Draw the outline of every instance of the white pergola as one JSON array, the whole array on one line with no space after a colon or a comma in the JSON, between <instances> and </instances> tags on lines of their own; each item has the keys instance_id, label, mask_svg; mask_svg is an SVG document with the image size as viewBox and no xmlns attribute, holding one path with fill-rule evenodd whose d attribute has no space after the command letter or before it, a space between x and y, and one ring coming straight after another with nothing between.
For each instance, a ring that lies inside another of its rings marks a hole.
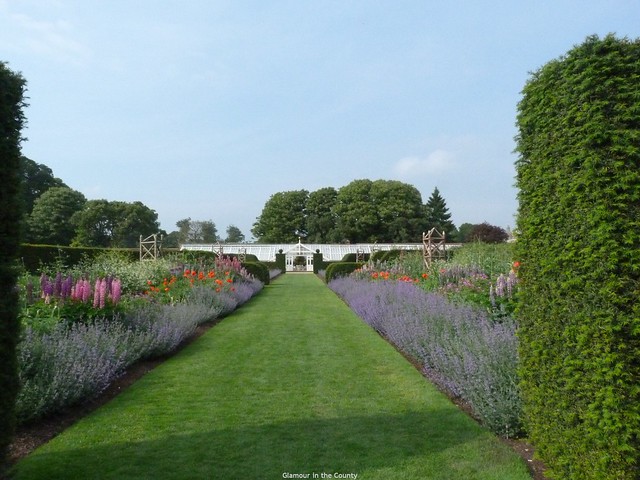
<instances>
[{"instance_id":1,"label":"white pergola","mask_svg":"<svg viewBox=\"0 0 640 480\"><path fill-rule=\"evenodd\" d=\"M332 261L339 261L348 253L372 254L377 251L402 250L423 250L423 243L398 244L303 244L300 239L297 244L220 243L214 244L184 244L180 246L180 250L189 250L213 252L219 255L232 254L253 254L261 261L275 261L276 254L282 251L286 256L286 271L295 271L294 261L296 257L304 257L306 261L306 271L313 271L313 254L319 251L323 256L323 260Z\"/></svg>"}]
</instances>

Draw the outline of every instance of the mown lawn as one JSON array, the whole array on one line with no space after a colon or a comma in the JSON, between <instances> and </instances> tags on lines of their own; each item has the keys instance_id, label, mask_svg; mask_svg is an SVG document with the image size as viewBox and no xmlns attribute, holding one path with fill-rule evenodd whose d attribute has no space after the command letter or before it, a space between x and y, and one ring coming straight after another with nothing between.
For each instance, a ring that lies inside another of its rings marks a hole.
<instances>
[{"instance_id":1,"label":"mown lawn","mask_svg":"<svg viewBox=\"0 0 640 480\"><path fill-rule=\"evenodd\" d=\"M283 479L288 474L305 474L309 478L340 478L336 474L357 474L357 479L501 479L531 479L522 460L494 436L477 425L434 388L407 361L356 316L316 276L305 274L287 274L185 349L141 379L125 392L17 464L14 473L16 479Z\"/></svg>"}]
</instances>

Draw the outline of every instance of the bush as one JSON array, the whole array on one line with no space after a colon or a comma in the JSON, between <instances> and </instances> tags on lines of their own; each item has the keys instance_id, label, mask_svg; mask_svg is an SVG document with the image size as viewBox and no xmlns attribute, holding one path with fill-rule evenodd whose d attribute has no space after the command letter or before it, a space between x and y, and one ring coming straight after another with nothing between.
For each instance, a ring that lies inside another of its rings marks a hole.
<instances>
[{"instance_id":1,"label":"bush","mask_svg":"<svg viewBox=\"0 0 640 480\"><path fill-rule=\"evenodd\" d=\"M341 260L341 262L356 262L357 260L357 254L355 253L346 253ZM363 253L362 256L364 260L364 261L368 261L371 255L367 253Z\"/></svg>"},{"instance_id":2,"label":"bush","mask_svg":"<svg viewBox=\"0 0 640 480\"><path fill-rule=\"evenodd\" d=\"M327 268L325 272L325 282L329 283L332 280L339 277L346 276L353 272L357 269L362 267L363 263L357 262L338 262L334 263L331 263Z\"/></svg>"},{"instance_id":3,"label":"bush","mask_svg":"<svg viewBox=\"0 0 640 480\"><path fill-rule=\"evenodd\" d=\"M270 274L269 267L263 263L259 262L245 262L241 264L246 270L247 272L265 285L268 285L270 282Z\"/></svg>"},{"instance_id":4,"label":"bush","mask_svg":"<svg viewBox=\"0 0 640 480\"><path fill-rule=\"evenodd\" d=\"M402 257L408 252L403 250L395 249L396 250L380 251L376 252L372 258L373 261L380 262L390 262Z\"/></svg>"},{"instance_id":5,"label":"bush","mask_svg":"<svg viewBox=\"0 0 640 480\"><path fill-rule=\"evenodd\" d=\"M638 91L640 72L640 40L620 40L611 35L601 40L596 35L534 73L525 86L518 113L517 180L519 201L516 257L520 262L521 285L518 310L522 383L528 427L538 452L556 479L637 479L640 468L640 303L638 299L640 252L640 113Z\"/></svg>"}]
</instances>

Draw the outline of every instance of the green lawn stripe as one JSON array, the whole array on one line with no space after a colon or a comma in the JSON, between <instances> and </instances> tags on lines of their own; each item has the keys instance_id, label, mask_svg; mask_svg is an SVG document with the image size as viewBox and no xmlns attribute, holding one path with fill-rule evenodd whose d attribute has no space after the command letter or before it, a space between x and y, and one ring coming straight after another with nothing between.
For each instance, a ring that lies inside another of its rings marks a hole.
<instances>
[{"instance_id":1,"label":"green lawn stripe","mask_svg":"<svg viewBox=\"0 0 640 480\"><path fill-rule=\"evenodd\" d=\"M285 473L315 474L356 473L359 479L530 479L521 459L455 407L420 375L407 361L358 318L315 275L286 274L274 282L258 296L179 353L141 379L136 384L19 463L14 474L16 479L192 479L281 479Z\"/></svg>"}]
</instances>

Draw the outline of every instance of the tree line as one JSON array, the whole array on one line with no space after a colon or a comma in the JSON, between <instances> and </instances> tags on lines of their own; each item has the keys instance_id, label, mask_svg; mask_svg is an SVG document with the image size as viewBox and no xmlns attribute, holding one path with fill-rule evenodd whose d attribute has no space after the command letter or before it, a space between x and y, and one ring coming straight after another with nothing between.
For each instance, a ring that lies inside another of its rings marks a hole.
<instances>
[{"instance_id":1,"label":"tree line","mask_svg":"<svg viewBox=\"0 0 640 480\"><path fill-rule=\"evenodd\" d=\"M54 176L53 171L48 167L23 156L20 160L20 169L22 178L23 238L27 243L61 245L134 248L138 246L140 236L145 237L155 233L164 235L164 246L177 246L182 243L214 243L218 241L243 242L245 237L237 226L229 225L226 238L219 237L215 223L211 220L203 221L187 218L176 222L177 230L168 233L160 228L157 212L140 202L109 201L104 199L89 200L80 192L69 187L60 179Z\"/></svg>"},{"instance_id":2,"label":"tree line","mask_svg":"<svg viewBox=\"0 0 640 480\"><path fill-rule=\"evenodd\" d=\"M463 241L476 240L497 242L507 240L508 234L503 229L486 223L473 225L468 223L462 224L458 230L451 220L451 215L444 199L436 186L427 202L423 203L421 193L412 185L393 180L380 180L358 179L341 188L325 187L312 192L303 189L275 193L266 202L252 229L253 236L261 243L292 243L303 237L307 243L415 243L421 241L422 233L434 228L443 233L452 241Z\"/></svg>"}]
</instances>

